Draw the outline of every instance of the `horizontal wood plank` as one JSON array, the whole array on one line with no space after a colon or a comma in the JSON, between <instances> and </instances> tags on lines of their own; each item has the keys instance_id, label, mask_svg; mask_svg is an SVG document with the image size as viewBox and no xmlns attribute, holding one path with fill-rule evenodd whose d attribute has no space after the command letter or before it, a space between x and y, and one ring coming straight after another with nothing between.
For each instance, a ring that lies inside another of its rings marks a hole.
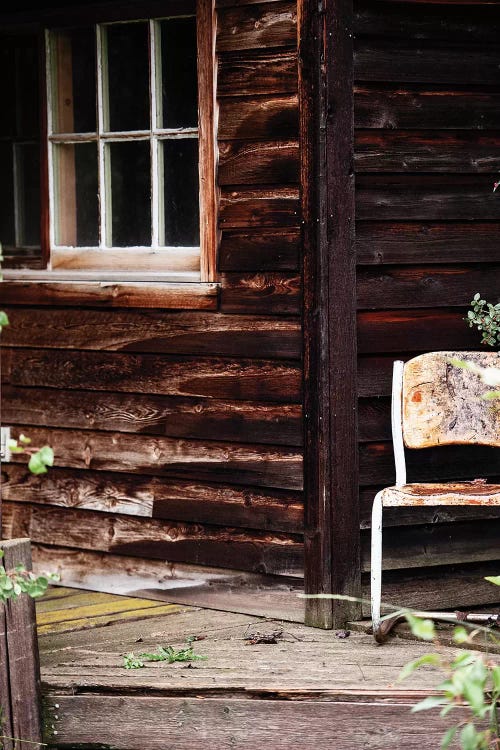
<instances>
[{"instance_id":1,"label":"horizontal wood plank","mask_svg":"<svg viewBox=\"0 0 500 750\"><path fill-rule=\"evenodd\" d=\"M155 283L151 282L135 283L131 282L85 281L22 281L4 280L0 296L3 304L60 306L65 305L122 308L134 307L147 308L216 310L218 289L217 284L185 283Z\"/></svg>"},{"instance_id":2,"label":"horizontal wood plank","mask_svg":"<svg viewBox=\"0 0 500 750\"><path fill-rule=\"evenodd\" d=\"M500 461L499 450L476 446L444 446L442 447L407 452L408 481L431 482L470 480L477 478L494 478L500 476ZM389 486L395 483L395 474L392 447L391 442L364 443L360 447L360 482L362 486L377 485Z\"/></svg>"},{"instance_id":3,"label":"horizontal wood plank","mask_svg":"<svg viewBox=\"0 0 500 750\"><path fill-rule=\"evenodd\" d=\"M4 464L2 468L2 491L4 500L41 505L54 506L144 517L214 525L230 526L296 533L301 533L303 525L303 508L302 495L297 492L273 490L262 490L252 487L240 487L223 484L211 484L198 481L175 480L157 477L142 477L122 472L82 471L55 467L41 480L30 473L24 465L14 464Z\"/></svg>"},{"instance_id":4,"label":"horizontal wood plank","mask_svg":"<svg viewBox=\"0 0 500 750\"><path fill-rule=\"evenodd\" d=\"M464 320L465 310L452 311L448 309L408 309L400 311L360 312L358 316L358 349L360 353L424 351L435 350L458 350L477 349L480 345L480 337L475 329L471 329Z\"/></svg>"},{"instance_id":5,"label":"horizontal wood plank","mask_svg":"<svg viewBox=\"0 0 500 750\"><path fill-rule=\"evenodd\" d=\"M233 274L224 274L221 278L221 311L229 313L284 314L300 315L301 295L301 277L295 274L274 273L256 274Z\"/></svg>"},{"instance_id":6,"label":"horizontal wood plank","mask_svg":"<svg viewBox=\"0 0 500 750\"><path fill-rule=\"evenodd\" d=\"M218 72L217 93L219 97L228 96L233 96L273 94L288 94L297 92L297 57L296 50L281 52L251 51L234 54L220 54L218 64Z\"/></svg>"},{"instance_id":7,"label":"horizontal wood plank","mask_svg":"<svg viewBox=\"0 0 500 750\"><path fill-rule=\"evenodd\" d=\"M296 2L288 0L283 0L279 2L265 3L255 5L230 7L226 9L220 9L217 15L218 26L217 39L217 52L232 52L238 50L264 48L276 48L286 46L295 46L297 38L297 11Z\"/></svg>"},{"instance_id":8,"label":"horizontal wood plank","mask_svg":"<svg viewBox=\"0 0 500 750\"><path fill-rule=\"evenodd\" d=\"M168 357L153 355L136 355L111 352L80 352L76 355L72 350L3 350L3 376L6 382L19 386L47 387L58 389L84 389L92 391L106 391L215 398L284 403L300 401L301 383L300 368L297 363L288 361L234 360L186 357Z\"/></svg>"},{"instance_id":9,"label":"horizontal wood plank","mask_svg":"<svg viewBox=\"0 0 500 750\"><path fill-rule=\"evenodd\" d=\"M54 448L57 466L68 468L125 471L146 475L168 476L191 479L298 490L302 490L302 455L296 448L273 446L237 444L217 441L198 441L133 435L126 433L110 433L42 428L29 426L29 433L34 445L49 445ZM12 463L25 463L24 457L13 453ZM28 426L19 426L15 433L28 433Z\"/></svg>"},{"instance_id":10,"label":"horizontal wood plank","mask_svg":"<svg viewBox=\"0 0 500 750\"><path fill-rule=\"evenodd\" d=\"M498 262L498 238L500 234L500 224L493 222L489 223L471 222L438 223L426 222L408 222L394 223L371 221L358 221L356 225L356 247L358 263L364 265L397 264L462 263L472 261L493 263Z\"/></svg>"},{"instance_id":11,"label":"horizontal wood plank","mask_svg":"<svg viewBox=\"0 0 500 750\"><path fill-rule=\"evenodd\" d=\"M289 95L259 96L253 95L245 97L222 97L219 103L219 120L218 137L225 141L231 139L250 139L261 138L266 139L293 138L298 135L298 100L296 94Z\"/></svg>"},{"instance_id":12,"label":"horizontal wood plank","mask_svg":"<svg viewBox=\"0 0 500 750\"><path fill-rule=\"evenodd\" d=\"M364 81L445 84L474 85L497 84L500 64L500 53L495 45L488 46L480 45L472 47L449 43L445 46L434 46L419 42L396 42L389 45L385 42L359 39L355 45L354 62L354 76L357 81Z\"/></svg>"},{"instance_id":13,"label":"horizontal wood plank","mask_svg":"<svg viewBox=\"0 0 500 750\"><path fill-rule=\"evenodd\" d=\"M221 272L276 271L297 271L299 262L300 240L300 229L261 230L256 228L248 231L226 230L222 232L221 244L219 251L219 267Z\"/></svg>"},{"instance_id":14,"label":"horizontal wood plank","mask_svg":"<svg viewBox=\"0 0 500 750\"><path fill-rule=\"evenodd\" d=\"M499 208L498 196L491 191L495 177L467 175L454 175L450 176L426 175L399 176L395 175L360 175L357 180L356 203L356 215L359 220L418 221L475 220L479 221L490 220L497 221Z\"/></svg>"},{"instance_id":15,"label":"horizontal wood plank","mask_svg":"<svg viewBox=\"0 0 500 750\"><path fill-rule=\"evenodd\" d=\"M283 534L204 526L198 524L180 523L123 516L113 516L89 511L65 509L13 503L6 503L4 507L4 537L17 536L19 528L26 529L33 543L55 545L116 554L206 565L275 574L298 574L302 565L302 545L300 537Z\"/></svg>"},{"instance_id":16,"label":"horizontal wood plank","mask_svg":"<svg viewBox=\"0 0 500 750\"><path fill-rule=\"evenodd\" d=\"M358 173L369 172L418 172L473 173L492 172L500 169L500 133L476 131L471 132L446 130L440 131L402 131L373 130L357 130L355 137L355 168Z\"/></svg>"},{"instance_id":17,"label":"horizontal wood plank","mask_svg":"<svg viewBox=\"0 0 500 750\"><path fill-rule=\"evenodd\" d=\"M225 141L219 142L219 160L218 183L222 185L277 185L296 184L299 180L299 143L295 141Z\"/></svg>"},{"instance_id":18,"label":"horizontal wood plank","mask_svg":"<svg viewBox=\"0 0 500 750\"><path fill-rule=\"evenodd\" d=\"M456 42L476 44L480 43L495 44L500 33L500 15L498 6L477 3L466 5L449 4L445 7L441 4L435 5L428 3L393 3L388 7L363 0L356 3L354 18L354 31L357 36L381 37L385 40L412 40L438 42L445 47L451 38Z\"/></svg>"},{"instance_id":19,"label":"horizontal wood plank","mask_svg":"<svg viewBox=\"0 0 500 750\"><path fill-rule=\"evenodd\" d=\"M477 290L487 299L496 302L500 285L500 266L475 266L427 266L396 268L386 268L378 270L359 269L357 279L357 296L359 309L408 308L409 300L412 307L463 307L470 304L473 295Z\"/></svg>"},{"instance_id":20,"label":"horizontal wood plank","mask_svg":"<svg viewBox=\"0 0 500 750\"><path fill-rule=\"evenodd\" d=\"M498 126L498 114L500 107L500 93L496 91L475 91L471 90L433 87L388 86L360 84L355 86L355 126L360 128L421 129L477 129L496 130Z\"/></svg>"},{"instance_id":21,"label":"horizontal wood plank","mask_svg":"<svg viewBox=\"0 0 500 750\"><path fill-rule=\"evenodd\" d=\"M287 227L299 226L300 221L299 190L292 187L287 188L277 187L265 189L233 189L227 188L222 191L219 210L219 223L222 230L229 228L274 227L278 226Z\"/></svg>"},{"instance_id":22,"label":"horizontal wood plank","mask_svg":"<svg viewBox=\"0 0 500 750\"><path fill-rule=\"evenodd\" d=\"M275 405L256 402L187 398L138 394L102 393L78 390L74 391L31 388L16 388L6 385L2 392L2 420L8 425L23 424L42 426L111 431L187 438L225 440L229 441L297 445L302 444L301 425L301 408L299 404L285 404Z\"/></svg>"},{"instance_id":23,"label":"horizontal wood plank","mask_svg":"<svg viewBox=\"0 0 500 750\"><path fill-rule=\"evenodd\" d=\"M58 310L5 307L9 312L10 326L5 329L4 342L6 346L24 347L142 352L218 356L267 356L279 358L296 358L300 356L300 321L292 319L262 318L255 316L237 316L214 314L167 313L154 311L103 311L71 308Z\"/></svg>"}]
</instances>

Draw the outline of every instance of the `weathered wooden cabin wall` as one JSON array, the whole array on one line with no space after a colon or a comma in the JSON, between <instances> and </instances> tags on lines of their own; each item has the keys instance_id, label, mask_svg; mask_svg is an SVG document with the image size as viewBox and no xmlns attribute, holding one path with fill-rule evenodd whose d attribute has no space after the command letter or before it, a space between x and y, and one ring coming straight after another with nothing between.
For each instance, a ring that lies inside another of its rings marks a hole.
<instances>
[{"instance_id":1,"label":"weathered wooden cabin wall","mask_svg":"<svg viewBox=\"0 0 500 750\"><path fill-rule=\"evenodd\" d=\"M393 358L406 359L427 350L480 348L478 333L469 329L462 319L475 291L497 303L500 284L500 199L491 191L500 167L500 50L498 44L500 13L498 5L356 1L355 6L355 129L357 290L358 295L359 411L361 506L363 528L369 526L369 508L377 488L394 481L390 434L390 379ZM389 569L494 560L500 558L498 512L468 508L388 513L386 539L390 554L385 562ZM409 452L409 480L496 478L500 477L499 451L444 448L435 451ZM451 578L455 598L466 602L471 593L463 577L461 584ZM471 581L480 577L470 569Z\"/></svg>"},{"instance_id":2,"label":"weathered wooden cabin wall","mask_svg":"<svg viewBox=\"0 0 500 750\"><path fill-rule=\"evenodd\" d=\"M217 10L219 180L221 245L219 254L220 290L218 299L200 300L200 310L155 309L154 298L149 309L120 308L120 300L107 293L100 304L81 290L4 286L3 293L11 324L3 337L2 423L28 433L36 446L48 442L55 448L55 466L45 478L30 477L21 458L3 468L4 527L6 536L31 536L39 566L50 567L62 562L66 576L85 567L97 574L134 568L132 557L275 574L302 575L301 337L300 316L296 3L285 1L255 3L219 0ZM162 566L149 568L161 577Z\"/></svg>"}]
</instances>

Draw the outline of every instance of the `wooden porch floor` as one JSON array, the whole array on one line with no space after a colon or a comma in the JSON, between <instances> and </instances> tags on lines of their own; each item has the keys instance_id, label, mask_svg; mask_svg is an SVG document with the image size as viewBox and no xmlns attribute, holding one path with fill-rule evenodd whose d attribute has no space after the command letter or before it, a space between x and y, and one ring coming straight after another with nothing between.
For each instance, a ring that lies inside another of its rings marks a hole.
<instances>
[{"instance_id":1,"label":"wooden porch floor","mask_svg":"<svg viewBox=\"0 0 500 750\"><path fill-rule=\"evenodd\" d=\"M410 684L395 684L402 665L429 650L427 645L396 638L381 648L367 634L352 631L348 638L332 632L309 629L302 625L193 607L64 588L53 588L37 605L46 735L50 748L115 748L119 750L256 750L264 747L279 750L344 750L402 748L420 750L437 748L446 725L436 714L410 714L410 708L437 684L438 676L432 669L420 670ZM207 659L190 663L147 663L143 669L127 670L123 667L123 653L153 651L160 645L182 648L189 636L195 636L194 649ZM274 635L274 643L258 642L262 635Z\"/></svg>"}]
</instances>

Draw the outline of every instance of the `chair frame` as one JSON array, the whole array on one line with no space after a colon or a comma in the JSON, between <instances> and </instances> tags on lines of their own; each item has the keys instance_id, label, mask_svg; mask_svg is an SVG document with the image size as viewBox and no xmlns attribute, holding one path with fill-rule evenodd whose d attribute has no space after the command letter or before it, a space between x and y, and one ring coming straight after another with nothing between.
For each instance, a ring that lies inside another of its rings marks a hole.
<instances>
[{"instance_id":1,"label":"chair frame","mask_svg":"<svg viewBox=\"0 0 500 750\"><path fill-rule=\"evenodd\" d=\"M371 611L373 634L377 643L383 643L391 629L403 616L391 617L389 614L386 618L381 616L382 573L382 544L383 496L384 490L380 490L376 495L373 502L371 526ZM394 362L392 384L391 417L392 435L396 474L396 480L393 487L403 487L406 483L406 469L405 448L403 436L403 380L405 363L399 360ZM472 613L468 614L448 612L427 612L415 611L413 615L427 618L454 622L466 620L470 622L487 624L500 622L500 615L480 613Z\"/></svg>"}]
</instances>

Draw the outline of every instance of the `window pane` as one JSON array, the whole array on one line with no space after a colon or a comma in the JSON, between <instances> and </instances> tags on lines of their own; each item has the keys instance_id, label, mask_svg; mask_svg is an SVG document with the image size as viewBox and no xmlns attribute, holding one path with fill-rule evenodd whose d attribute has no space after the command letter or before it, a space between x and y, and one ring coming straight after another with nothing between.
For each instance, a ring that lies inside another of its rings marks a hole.
<instances>
[{"instance_id":1,"label":"window pane","mask_svg":"<svg viewBox=\"0 0 500 750\"><path fill-rule=\"evenodd\" d=\"M38 63L38 47L36 38L27 37L22 39L16 51L17 127L17 135L24 137L38 137L39 133L39 86Z\"/></svg>"},{"instance_id":2,"label":"window pane","mask_svg":"<svg viewBox=\"0 0 500 750\"><path fill-rule=\"evenodd\" d=\"M159 126L166 128L189 127L197 127L198 120L197 99L197 56L196 23L194 18L167 19L160 23L161 35L161 49L162 63L161 67L162 83L162 104L163 120Z\"/></svg>"},{"instance_id":3,"label":"window pane","mask_svg":"<svg viewBox=\"0 0 500 750\"><path fill-rule=\"evenodd\" d=\"M56 245L76 247L98 247L98 218L97 147L95 143L57 145L53 147L55 174L56 228Z\"/></svg>"},{"instance_id":4,"label":"window pane","mask_svg":"<svg viewBox=\"0 0 500 750\"><path fill-rule=\"evenodd\" d=\"M161 145L161 161L163 170L164 208L164 245L169 246L197 246L199 242L199 191L198 168L198 140L194 138L162 140Z\"/></svg>"},{"instance_id":5,"label":"window pane","mask_svg":"<svg viewBox=\"0 0 500 750\"><path fill-rule=\"evenodd\" d=\"M18 230L18 246L40 246L40 148L38 144L15 144L15 157L16 161L15 170L16 218Z\"/></svg>"},{"instance_id":6,"label":"window pane","mask_svg":"<svg viewBox=\"0 0 500 750\"><path fill-rule=\"evenodd\" d=\"M96 73L95 30L91 27L77 30L73 29L51 33L51 50L53 58L52 74L53 78L53 132L66 133L96 132Z\"/></svg>"},{"instance_id":7,"label":"window pane","mask_svg":"<svg viewBox=\"0 0 500 750\"><path fill-rule=\"evenodd\" d=\"M13 147L11 143L0 143L0 239L2 245L11 247L15 245L14 202L13 165Z\"/></svg>"},{"instance_id":8,"label":"window pane","mask_svg":"<svg viewBox=\"0 0 500 750\"><path fill-rule=\"evenodd\" d=\"M111 245L115 247L132 246L151 246L151 195L150 172L150 141L133 141L131 142L115 142L108 145L108 150L110 165L110 200L111 206L108 205L108 214L111 207Z\"/></svg>"},{"instance_id":9,"label":"window pane","mask_svg":"<svg viewBox=\"0 0 500 750\"><path fill-rule=\"evenodd\" d=\"M112 131L145 130L150 128L149 115L149 56L148 27L146 23L131 23L110 25L106 27L107 47L108 95L108 121L104 127Z\"/></svg>"}]
</instances>

